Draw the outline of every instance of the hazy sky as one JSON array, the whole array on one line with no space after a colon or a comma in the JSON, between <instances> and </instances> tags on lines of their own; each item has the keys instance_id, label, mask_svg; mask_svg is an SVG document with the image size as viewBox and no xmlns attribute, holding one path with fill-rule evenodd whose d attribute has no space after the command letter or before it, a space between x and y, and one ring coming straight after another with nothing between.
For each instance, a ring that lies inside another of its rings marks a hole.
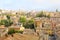
<instances>
[{"instance_id":1,"label":"hazy sky","mask_svg":"<svg viewBox=\"0 0 60 40\"><path fill-rule=\"evenodd\" d=\"M60 11L60 0L0 0L0 8L3 9L16 9L14 10L19 9L32 10L52 10L52 11L56 9L59 9Z\"/></svg>"}]
</instances>

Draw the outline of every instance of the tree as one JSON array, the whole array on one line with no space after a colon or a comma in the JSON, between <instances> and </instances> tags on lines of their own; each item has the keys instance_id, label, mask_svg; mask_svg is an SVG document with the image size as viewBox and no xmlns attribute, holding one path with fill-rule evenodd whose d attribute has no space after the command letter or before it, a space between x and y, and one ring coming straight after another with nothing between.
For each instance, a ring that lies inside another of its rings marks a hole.
<instances>
[{"instance_id":1,"label":"tree","mask_svg":"<svg viewBox=\"0 0 60 40\"><path fill-rule=\"evenodd\" d=\"M26 28L34 29L34 19L30 19L30 21L29 19L27 23L26 21L26 24L23 26Z\"/></svg>"},{"instance_id":2,"label":"tree","mask_svg":"<svg viewBox=\"0 0 60 40\"><path fill-rule=\"evenodd\" d=\"M8 35L11 35L13 38L13 34L16 33L21 33L22 35L23 31L19 31L21 30L17 31L13 28L10 28L9 32L8 30Z\"/></svg>"},{"instance_id":3,"label":"tree","mask_svg":"<svg viewBox=\"0 0 60 40\"><path fill-rule=\"evenodd\" d=\"M5 25L7 27L12 25L14 23L10 20L6 20Z\"/></svg>"},{"instance_id":4,"label":"tree","mask_svg":"<svg viewBox=\"0 0 60 40\"><path fill-rule=\"evenodd\" d=\"M45 17L50 18L50 14Z\"/></svg>"},{"instance_id":5,"label":"tree","mask_svg":"<svg viewBox=\"0 0 60 40\"><path fill-rule=\"evenodd\" d=\"M35 16L38 17L45 17L50 18L50 14L48 15L43 14L43 11L39 13Z\"/></svg>"},{"instance_id":6,"label":"tree","mask_svg":"<svg viewBox=\"0 0 60 40\"><path fill-rule=\"evenodd\" d=\"M15 31L12 27L8 32L9 35L10 33L10 35L16 32Z\"/></svg>"},{"instance_id":7,"label":"tree","mask_svg":"<svg viewBox=\"0 0 60 40\"><path fill-rule=\"evenodd\" d=\"M10 18L11 17L7 15L7 19L8 20L4 19L0 21L0 25L5 25L5 27L8 27L12 25L13 23Z\"/></svg>"},{"instance_id":8,"label":"tree","mask_svg":"<svg viewBox=\"0 0 60 40\"><path fill-rule=\"evenodd\" d=\"M58 9L56 9L56 12L58 12Z\"/></svg>"},{"instance_id":9,"label":"tree","mask_svg":"<svg viewBox=\"0 0 60 40\"><path fill-rule=\"evenodd\" d=\"M15 32L16 31L12 28L8 31L8 35L11 35L13 38L13 35Z\"/></svg>"},{"instance_id":10,"label":"tree","mask_svg":"<svg viewBox=\"0 0 60 40\"><path fill-rule=\"evenodd\" d=\"M19 22L23 24L26 22L26 17L20 17Z\"/></svg>"},{"instance_id":11,"label":"tree","mask_svg":"<svg viewBox=\"0 0 60 40\"><path fill-rule=\"evenodd\" d=\"M4 25L5 24L5 20L1 20L0 23L0 25Z\"/></svg>"},{"instance_id":12,"label":"tree","mask_svg":"<svg viewBox=\"0 0 60 40\"><path fill-rule=\"evenodd\" d=\"M5 20L5 19L0 21L0 23L1 25L5 25L5 27L11 26L13 23L11 20L9 15L5 16L7 17L7 20Z\"/></svg>"},{"instance_id":13,"label":"tree","mask_svg":"<svg viewBox=\"0 0 60 40\"><path fill-rule=\"evenodd\" d=\"M4 26L6 27L10 26L14 23L10 20L1 20L0 24L2 25L6 25Z\"/></svg>"},{"instance_id":14,"label":"tree","mask_svg":"<svg viewBox=\"0 0 60 40\"><path fill-rule=\"evenodd\" d=\"M43 17L43 11L41 12L40 12L35 16L38 17Z\"/></svg>"},{"instance_id":15,"label":"tree","mask_svg":"<svg viewBox=\"0 0 60 40\"><path fill-rule=\"evenodd\" d=\"M10 19L10 16L9 15L5 16L8 18L6 19Z\"/></svg>"},{"instance_id":16,"label":"tree","mask_svg":"<svg viewBox=\"0 0 60 40\"><path fill-rule=\"evenodd\" d=\"M42 10L40 13L39 11L37 15L36 13L36 17L45 17L47 16L43 14L44 12Z\"/></svg>"},{"instance_id":17,"label":"tree","mask_svg":"<svg viewBox=\"0 0 60 40\"><path fill-rule=\"evenodd\" d=\"M33 24L34 23L34 19L30 19L28 22L28 23Z\"/></svg>"}]
</instances>

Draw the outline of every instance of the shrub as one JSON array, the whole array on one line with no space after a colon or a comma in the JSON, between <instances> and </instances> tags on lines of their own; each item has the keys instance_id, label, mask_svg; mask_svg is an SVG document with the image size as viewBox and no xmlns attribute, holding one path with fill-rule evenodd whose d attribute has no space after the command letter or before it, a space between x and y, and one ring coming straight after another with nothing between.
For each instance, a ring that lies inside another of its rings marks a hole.
<instances>
[{"instance_id":1,"label":"shrub","mask_svg":"<svg viewBox=\"0 0 60 40\"><path fill-rule=\"evenodd\" d=\"M17 31L12 28L8 31L9 36L10 35L11 35L15 33L21 33L22 35L23 31Z\"/></svg>"},{"instance_id":2,"label":"shrub","mask_svg":"<svg viewBox=\"0 0 60 40\"><path fill-rule=\"evenodd\" d=\"M23 31L15 31L15 33L21 33L22 35Z\"/></svg>"},{"instance_id":3,"label":"shrub","mask_svg":"<svg viewBox=\"0 0 60 40\"><path fill-rule=\"evenodd\" d=\"M10 20L1 20L0 25L5 25L5 27L8 27L12 25L14 23Z\"/></svg>"},{"instance_id":4,"label":"shrub","mask_svg":"<svg viewBox=\"0 0 60 40\"><path fill-rule=\"evenodd\" d=\"M11 29L8 31L8 35L9 33L10 35L15 33L15 30L13 29Z\"/></svg>"}]
</instances>

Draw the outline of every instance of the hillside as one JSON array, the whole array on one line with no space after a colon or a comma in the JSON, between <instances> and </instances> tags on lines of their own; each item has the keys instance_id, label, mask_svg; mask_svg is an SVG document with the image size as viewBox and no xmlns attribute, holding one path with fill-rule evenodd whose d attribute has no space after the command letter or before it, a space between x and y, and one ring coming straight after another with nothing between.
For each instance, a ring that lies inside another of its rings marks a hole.
<instances>
[{"instance_id":1,"label":"hillside","mask_svg":"<svg viewBox=\"0 0 60 40\"><path fill-rule=\"evenodd\" d=\"M25 34L13 34L15 36L11 37L11 35L8 36L8 37L6 37L3 39L2 40L38 40L38 36L35 36L35 35L25 35ZM1 40L1 39L0 40Z\"/></svg>"}]
</instances>

